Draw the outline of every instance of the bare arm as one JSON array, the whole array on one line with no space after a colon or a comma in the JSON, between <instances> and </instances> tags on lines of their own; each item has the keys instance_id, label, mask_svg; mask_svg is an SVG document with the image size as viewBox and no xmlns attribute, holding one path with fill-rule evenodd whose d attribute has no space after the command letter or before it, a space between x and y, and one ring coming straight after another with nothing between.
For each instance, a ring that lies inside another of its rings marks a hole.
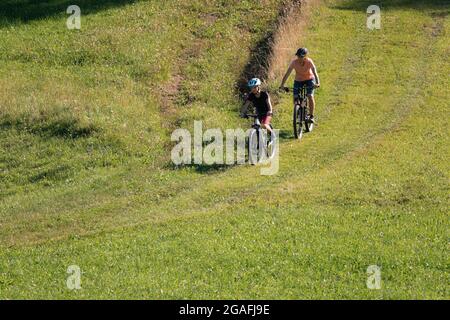
<instances>
[{"instance_id":1,"label":"bare arm","mask_svg":"<svg viewBox=\"0 0 450 320\"><path fill-rule=\"evenodd\" d=\"M248 107L251 102L248 100L247 99L243 105L242 105L240 114L243 115L245 115L247 113Z\"/></svg>"},{"instance_id":2,"label":"bare arm","mask_svg":"<svg viewBox=\"0 0 450 320\"><path fill-rule=\"evenodd\" d=\"M284 87L285 82L286 82L290 75L293 69L292 63L291 63L288 68L282 80L280 87Z\"/></svg>"},{"instance_id":3,"label":"bare arm","mask_svg":"<svg viewBox=\"0 0 450 320\"><path fill-rule=\"evenodd\" d=\"M312 73L313 72L315 79L316 85L319 86L320 86L320 81L317 71L316 67L313 63Z\"/></svg>"},{"instance_id":4,"label":"bare arm","mask_svg":"<svg viewBox=\"0 0 450 320\"><path fill-rule=\"evenodd\" d=\"M267 100L269 107L269 111L267 111L271 114L273 114L273 109L271 101L269 94Z\"/></svg>"}]
</instances>

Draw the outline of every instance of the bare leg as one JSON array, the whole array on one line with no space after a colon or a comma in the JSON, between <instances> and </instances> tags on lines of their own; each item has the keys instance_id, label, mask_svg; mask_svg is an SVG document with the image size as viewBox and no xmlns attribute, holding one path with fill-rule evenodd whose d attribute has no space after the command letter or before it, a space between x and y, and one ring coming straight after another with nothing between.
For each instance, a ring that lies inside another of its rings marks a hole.
<instances>
[{"instance_id":1,"label":"bare leg","mask_svg":"<svg viewBox=\"0 0 450 320\"><path fill-rule=\"evenodd\" d=\"M309 104L310 114L312 116L314 115L315 101L314 96L312 95L308 95L308 100Z\"/></svg>"},{"instance_id":2,"label":"bare leg","mask_svg":"<svg viewBox=\"0 0 450 320\"><path fill-rule=\"evenodd\" d=\"M271 124L265 124L263 125L266 130L271 134L272 134L272 129L270 125Z\"/></svg>"}]
</instances>

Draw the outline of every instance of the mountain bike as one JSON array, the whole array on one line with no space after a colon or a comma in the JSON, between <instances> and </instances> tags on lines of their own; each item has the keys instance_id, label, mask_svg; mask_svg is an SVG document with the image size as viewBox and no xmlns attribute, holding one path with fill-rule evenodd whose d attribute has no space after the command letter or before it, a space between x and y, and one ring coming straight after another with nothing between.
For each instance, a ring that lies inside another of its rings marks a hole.
<instances>
[{"instance_id":1,"label":"mountain bike","mask_svg":"<svg viewBox=\"0 0 450 320\"><path fill-rule=\"evenodd\" d=\"M276 135L268 134L262 129L261 124L256 114L247 114L244 116L254 118L252 128L249 133L248 140L248 151L249 161L251 164L255 164L259 161L264 160L268 160L272 159L275 155L276 141ZM270 125L272 130L274 128Z\"/></svg>"},{"instance_id":2,"label":"mountain bike","mask_svg":"<svg viewBox=\"0 0 450 320\"><path fill-rule=\"evenodd\" d=\"M298 96L294 98L293 121L294 137L299 140L303 137L303 132L307 133L312 131L314 127L314 123L309 120L309 116L310 112L308 104L307 91L308 87L304 86L300 88ZM290 88L284 88L285 92L289 92Z\"/></svg>"}]
</instances>

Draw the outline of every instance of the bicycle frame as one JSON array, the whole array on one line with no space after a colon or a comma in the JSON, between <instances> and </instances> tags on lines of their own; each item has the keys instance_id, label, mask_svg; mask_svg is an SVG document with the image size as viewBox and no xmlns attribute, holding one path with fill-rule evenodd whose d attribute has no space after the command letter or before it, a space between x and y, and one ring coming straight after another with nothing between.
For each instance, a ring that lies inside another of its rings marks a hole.
<instances>
[{"instance_id":1,"label":"bicycle frame","mask_svg":"<svg viewBox=\"0 0 450 320\"><path fill-rule=\"evenodd\" d=\"M256 129L260 129L261 128L261 124L258 117L255 115L256 116L250 115L249 116L253 117L254 121L252 125L252 128Z\"/></svg>"},{"instance_id":2,"label":"bicycle frame","mask_svg":"<svg viewBox=\"0 0 450 320\"><path fill-rule=\"evenodd\" d=\"M295 96L294 99L294 105L297 104L302 107L307 107L308 107L307 90L311 87L302 86L299 91L299 93L296 98ZM303 100L305 102L304 106L302 104Z\"/></svg>"},{"instance_id":3,"label":"bicycle frame","mask_svg":"<svg viewBox=\"0 0 450 320\"><path fill-rule=\"evenodd\" d=\"M254 164L260 160L269 158L270 160L274 155L274 151L273 146L275 142L274 136L270 136L270 138L268 141L266 135L263 131L258 115L254 114L247 114L247 117L252 117L254 120L252 126L253 131L250 131L249 136L249 159L251 164ZM267 154L269 145L272 145L272 149L270 153L271 154Z\"/></svg>"},{"instance_id":4,"label":"bicycle frame","mask_svg":"<svg viewBox=\"0 0 450 320\"><path fill-rule=\"evenodd\" d=\"M294 136L298 139L302 139L303 131L308 132L312 131L314 125L307 120L309 120L308 113L309 115L309 110L307 94L307 90L311 88L306 86L302 86L299 90L298 96L294 96L294 116L293 120L294 130ZM302 129L304 125L305 129Z\"/></svg>"}]
</instances>

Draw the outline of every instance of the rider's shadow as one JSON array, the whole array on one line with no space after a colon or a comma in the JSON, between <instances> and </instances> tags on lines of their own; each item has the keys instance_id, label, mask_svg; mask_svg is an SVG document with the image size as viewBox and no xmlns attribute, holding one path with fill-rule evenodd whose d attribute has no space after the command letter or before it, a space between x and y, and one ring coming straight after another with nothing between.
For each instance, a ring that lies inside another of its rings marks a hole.
<instances>
[{"instance_id":1,"label":"rider's shadow","mask_svg":"<svg viewBox=\"0 0 450 320\"><path fill-rule=\"evenodd\" d=\"M292 134L291 130L280 130L279 133L279 139L282 140L291 140L293 137L293 132Z\"/></svg>"},{"instance_id":2,"label":"rider's shadow","mask_svg":"<svg viewBox=\"0 0 450 320\"><path fill-rule=\"evenodd\" d=\"M174 165L173 163L169 163L164 167L168 169L175 170L185 168L193 168L197 173L204 174L216 174L224 172L232 168L237 166L239 164L233 164L229 165L225 164L193 164L195 163L190 164Z\"/></svg>"},{"instance_id":3,"label":"rider's shadow","mask_svg":"<svg viewBox=\"0 0 450 320\"><path fill-rule=\"evenodd\" d=\"M213 174L216 173L224 172L229 169L230 169L235 166L235 164L231 165L219 164L213 164L209 165L205 164L190 164L192 165L188 165L188 167L194 168L196 172L201 173Z\"/></svg>"}]
</instances>

